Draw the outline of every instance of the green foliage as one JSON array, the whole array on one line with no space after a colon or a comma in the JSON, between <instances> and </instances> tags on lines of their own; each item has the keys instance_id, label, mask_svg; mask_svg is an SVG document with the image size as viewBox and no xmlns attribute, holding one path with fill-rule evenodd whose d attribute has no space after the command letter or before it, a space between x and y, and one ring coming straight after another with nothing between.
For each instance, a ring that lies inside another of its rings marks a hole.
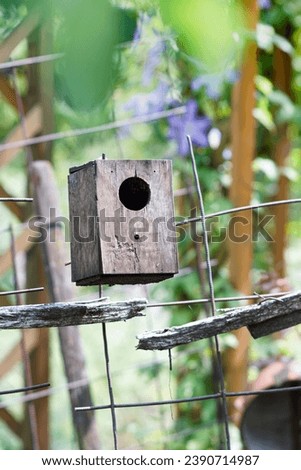
<instances>
[{"instance_id":1,"label":"green foliage","mask_svg":"<svg viewBox=\"0 0 301 470\"><path fill-rule=\"evenodd\" d=\"M58 2L57 8L61 24L57 30L57 47L65 52L65 58L58 63L56 76L58 95L77 110L88 111L102 104L112 94L114 82L117 71L115 52L116 45L132 39L136 26L135 14L113 7L108 0L99 1L95 0L78 0L70 2L71 1Z\"/></svg>"},{"instance_id":2,"label":"green foliage","mask_svg":"<svg viewBox=\"0 0 301 470\"><path fill-rule=\"evenodd\" d=\"M238 39L241 34L244 27L244 15L240 3L236 1L206 0L200 2L197 0L186 0L184 9L182 0L173 0L173 2L166 0L160 0L160 5L163 18L166 23L172 26L177 33L178 41L182 49L189 55L199 60L209 72L220 72L239 55L241 44ZM200 29L200 18L202 18L202 26ZM215 33L219 30L219 34Z\"/></svg>"},{"instance_id":3,"label":"green foliage","mask_svg":"<svg viewBox=\"0 0 301 470\"><path fill-rule=\"evenodd\" d=\"M162 83L164 91L154 103L161 110L191 100L198 104L196 119L203 115L210 117L212 128L220 130L221 141L216 148L196 146L197 168L207 214L232 207L228 195L231 184L231 160L230 123L232 107L231 96L236 74L228 75L239 67L245 39L256 40L259 47L255 116L257 124L257 145L254 163L254 202L269 201L276 195L280 176L284 175L290 180L291 196L300 198L301 168L300 140L301 104L301 5L297 0L274 0L272 8L263 12L255 36L245 31L245 21L240 2L219 0L188 0L183 7L182 0L75 0L55 1L55 9L50 12L50 2L45 2L46 12L54 16L54 31L55 51L65 51L65 57L55 65L56 91L55 107L57 131L93 126L138 115L147 114L153 104L149 99ZM189 159L178 157L175 143L168 140L169 121L161 121L151 124L141 124L114 131L61 140L55 144L54 162L64 201L63 211L67 215L66 175L70 166L95 159L104 151L111 158L173 158L176 189L194 185ZM166 434L158 418L151 437L160 442L172 434L172 442L166 442L166 448L183 449L214 449L220 446L216 401L208 401L174 405ZM198 274L198 252L205 261L200 223L196 225L197 244L190 226L185 227L185 236L178 245L181 266L187 273L152 287L150 297L160 301L197 299L208 296L208 281L205 268ZM212 344L208 340L179 348L168 383L176 398L198 396L216 391L216 378L212 361ZM228 228L229 216L208 221L215 294L218 298L237 295L229 280L227 239L222 239L222 230ZM283 338L276 340L265 338L253 343L250 353L250 378L255 378L261 362L283 356L292 357L300 352L295 337L291 337L291 345ZM273 53L277 47L291 57L293 66L292 97L275 87L273 81ZM29 3L17 0L0 2L0 34L3 39L26 15ZM283 168L278 169L272 157L279 126L287 125L294 147L290 160ZM1 172L1 183L13 194L26 190L23 156ZM204 304L166 308L170 325L178 325L205 317L208 313ZM270 244L261 239L254 244L253 280L274 267ZM17 113L1 100L0 105L0 137L4 138L18 120ZM175 199L177 215L188 217L196 206L195 216L199 214L196 193ZM142 446L149 435L149 424L145 424L144 431L136 424L129 424L124 420L122 430ZM295 242L300 239L301 228L299 205L290 207L291 220L288 225L288 236ZM165 385L166 365L156 362L150 367L141 368L150 386L162 377ZM219 337L222 352L237 346L234 335L229 334ZM9 272L1 281L1 289L8 289L13 281ZM0 437L5 447L13 446L10 440L0 428ZM55 442L63 440L65 429L61 427ZM21 92L26 91L27 83L18 78ZM219 308L234 306L235 302L218 303ZM26 48L13 53L24 56ZM133 39L137 24L139 33ZM8 218L3 210L2 219ZM195 85L201 77L201 85Z\"/></svg>"}]
</instances>

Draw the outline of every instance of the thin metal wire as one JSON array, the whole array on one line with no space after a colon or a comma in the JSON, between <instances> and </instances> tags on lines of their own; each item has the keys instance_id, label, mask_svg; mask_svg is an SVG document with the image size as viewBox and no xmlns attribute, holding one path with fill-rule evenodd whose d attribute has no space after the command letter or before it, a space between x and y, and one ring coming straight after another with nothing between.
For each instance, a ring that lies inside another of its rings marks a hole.
<instances>
[{"instance_id":1,"label":"thin metal wire","mask_svg":"<svg viewBox=\"0 0 301 470\"><path fill-rule=\"evenodd\" d=\"M0 292L0 296L4 296L20 294L32 292L37 292L42 291L45 289L42 287L38 287L40 288L33 288L21 289L9 291Z\"/></svg>"},{"instance_id":2,"label":"thin metal wire","mask_svg":"<svg viewBox=\"0 0 301 470\"><path fill-rule=\"evenodd\" d=\"M102 325L102 332L104 349L104 353L106 368L106 373L110 403L111 416L114 448L116 451L118 448L117 427L117 423L115 409L114 393L113 392L111 376L110 367L110 361L107 336L106 328L106 324L104 322ZM99 297L102 298L102 287L103 286L99 285ZM105 159L105 155L103 153L102 158Z\"/></svg>"},{"instance_id":3,"label":"thin metal wire","mask_svg":"<svg viewBox=\"0 0 301 470\"><path fill-rule=\"evenodd\" d=\"M168 352L169 368L170 373L173 369L173 363L172 352L170 348L168 351Z\"/></svg>"},{"instance_id":4,"label":"thin metal wire","mask_svg":"<svg viewBox=\"0 0 301 470\"><path fill-rule=\"evenodd\" d=\"M145 123L162 119L175 115L186 114L186 106L181 106L169 110L153 113L147 115L135 117L88 128L81 129L77 129L55 133L52 133L36 137L22 139L17 141L9 142L0 145L0 152L7 150L43 143L55 141L71 137L76 137L96 133L112 130L137 124Z\"/></svg>"},{"instance_id":5,"label":"thin metal wire","mask_svg":"<svg viewBox=\"0 0 301 470\"><path fill-rule=\"evenodd\" d=\"M232 392L227 393L224 386L222 368L221 371L221 392L209 395L179 399L139 403L135 403L115 404L114 399L109 362L109 354L106 330L106 325L102 324L106 365L106 374L108 382L110 401L110 405L86 407L78 407L75 411L82 411L107 409L111 409L114 440L114 446L117 450L117 432L115 408L127 408L149 406L170 405L178 403L186 403L214 399L221 399L225 405L225 397L256 395L270 393L279 393L287 391L301 390L301 386L284 388L252 391ZM294 199L261 204L230 209L226 211L221 211L206 215L204 212L203 200L198 178L196 180L201 211L201 216L186 219L177 223L177 226L187 224L193 222L202 222L203 227L207 269L210 291L210 298L187 301L180 301L148 304L146 308L166 306L211 303L212 313L215 316L216 310L215 302L236 301L254 299L258 299L259 295L235 297L221 298L216 299L214 295L212 274L210 267L210 257L208 241L206 247L206 233L205 220L222 215L263 207L274 206L282 204L300 203L301 199ZM0 151L10 148L15 148L53 141L69 137L77 136L114 129L121 127L159 119L175 114L182 114L187 110L183 107L161 113L156 113L143 117L135 118L86 129L77 129L76 130L50 134L29 139L25 138L16 142L0 145ZM49 386L51 384L41 384L11 391L0 392L0 395L22 391L32 390ZM28 202L33 200L30 198L0 198L0 201L8 201L12 200L20 202ZM190 140L191 155L195 177L197 176L196 168L192 145ZM263 296L266 298L285 295L287 293L281 293L277 294L270 294ZM230 448L230 439L227 434L227 429L225 429L226 433L227 447ZM219 354L218 340L216 336L216 349ZM228 417L226 413L225 420L225 424L228 425ZM7 68L15 67L12 61ZM47 56L40 56L41 62L43 57L45 62ZM11 291L15 293L22 293L19 291ZM40 63L34 61L31 63ZM219 356L219 362L221 366L221 363Z\"/></svg>"},{"instance_id":6,"label":"thin metal wire","mask_svg":"<svg viewBox=\"0 0 301 470\"><path fill-rule=\"evenodd\" d=\"M286 387L272 388L259 390L249 391L231 392L227 392L226 395L228 397L252 396L255 395L267 395L276 393L280 393L296 391L301 391L301 385L296 386Z\"/></svg>"},{"instance_id":7,"label":"thin metal wire","mask_svg":"<svg viewBox=\"0 0 301 470\"><path fill-rule=\"evenodd\" d=\"M106 367L108 386L110 401L111 416L112 422L113 435L114 445L114 449L116 450L118 449L117 430L117 425L116 418L114 397L111 379L109 361L109 355L107 338L106 331L106 325L104 322L102 325L104 348Z\"/></svg>"},{"instance_id":8,"label":"thin metal wire","mask_svg":"<svg viewBox=\"0 0 301 470\"><path fill-rule=\"evenodd\" d=\"M183 403L188 403L192 402L209 400L222 398L222 393L218 393L198 396L176 399L164 400L160 401L138 402L115 404L115 408L118 409L155 406L168 405ZM230 392L225 392L226 398L231 397L252 396L263 395L267 395L276 393L280 393L297 391L301 391L301 384L300 386L284 387L266 389L250 391ZM79 407L75 408L75 411L84 411L105 410L110 409L111 405L96 405L94 406L87 406Z\"/></svg>"},{"instance_id":9,"label":"thin metal wire","mask_svg":"<svg viewBox=\"0 0 301 470\"><path fill-rule=\"evenodd\" d=\"M203 233L203 239L207 268L207 272L209 289L211 312L212 317L216 315L216 309L214 291L213 280L210 257L209 243L205 219L205 211L202 193L199 180L191 137L187 135L188 142L193 171L196 186L202 225ZM231 448L228 413L225 392L225 386L221 355L218 337L215 334L214 339L218 371L221 392L222 408L226 441L226 448L231 450Z\"/></svg>"},{"instance_id":10,"label":"thin metal wire","mask_svg":"<svg viewBox=\"0 0 301 470\"><path fill-rule=\"evenodd\" d=\"M204 215L205 220L212 218L244 211L262 208L269 207L277 206L279 205L286 204L301 203L301 198L296 198L292 199L275 201L264 203L242 206L221 211L219 211L209 214ZM186 225L193 222L200 222L203 220L203 216L187 218L181 221L176 222L176 226Z\"/></svg>"},{"instance_id":11,"label":"thin metal wire","mask_svg":"<svg viewBox=\"0 0 301 470\"><path fill-rule=\"evenodd\" d=\"M27 396L21 397L18 403L23 403L28 401L45 397L56 393L60 393L62 389L70 389L78 388L90 382L89 379L65 383L56 387L52 387L48 384L35 385L34 388L51 387L47 390L35 393ZM301 390L301 385L299 386L274 388L266 389L241 391L235 392L225 392L226 397L234 397L258 395L262 395L267 394ZM221 393L210 395L206 395L199 397L191 397L174 400L167 400L147 402L147 406L165 404L172 404L178 400L182 403L193 401L199 401L199 398L205 397L205 399L221 398ZM134 402L132 403L113 404L115 408L143 407L146 402ZM140 370L146 367L154 367L152 366L165 363L165 359L137 366L135 369ZM24 391L23 387L22 389L16 389L0 392L0 395L3 394L17 393L19 391ZM106 410L111 408L111 404L107 405L95 405L95 409L99 410L103 409ZM87 406L77 407L75 411L89 411L91 408ZM1 403L0 408L11 406L11 401L6 403ZM120 371L116 371L113 373L119 376L122 373L128 373L123 369ZM107 377L106 374L94 378L94 380L99 380ZM186 353L180 351L179 356L184 356Z\"/></svg>"},{"instance_id":12,"label":"thin metal wire","mask_svg":"<svg viewBox=\"0 0 301 470\"><path fill-rule=\"evenodd\" d=\"M242 296L234 297L221 297L215 298L215 302L227 302L238 301L236 302L247 300L252 300L256 299L259 300L263 298L267 300L274 297L280 297L292 293L287 291L286 292L258 295L258 294ZM211 299L205 298L207 299L194 299L182 301L176 301L156 303L149 303L144 307L147 308L164 307L184 305L203 304L211 303Z\"/></svg>"},{"instance_id":13,"label":"thin metal wire","mask_svg":"<svg viewBox=\"0 0 301 470\"><path fill-rule=\"evenodd\" d=\"M33 198L27 198L9 197L0 197L0 202L33 202Z\"/></svg>"},{"instance_id":14,"label":"thin metal wire","mask_svg":"<svg viewBox=\"0 0 301 470\"><path fill-rule=\"evenodd\" d=\"M53 61L57 60L63 57L65 55L62 53L55 53L57 54L52 54L36 56L23 59L18 59L7 62L0 63L0 70L7 70L18 67L36 64Z\"/></svg>"},{"instance_id":15,"label":"thin metal wire","mask_svg":"<svg viewBox=\"0 0 301 470\"><path fill-rule=\"evenodd\" d=\"M34 399L44 398L61 392L61 390L67 390L79 388L85 385L93 383L97 381L102 380L107 377L106 373L95 376L93 379L87 378L83 379L69 382L65 382L57 386L52 387L48 390L43 391L30 395L20 397L16 400L11 401L3 404L2 402L0 405L0 409L3 407L8 407L16 403L24 403L31 400L31 396L33 400ZM140 371L157 366L162 365L166 363L166 359L155 359L157 360L150 361L143 363L139 363L127 369L124 368L111 371L111 377L115 376L119 377L123 374L127 374L131 371ZM178 351L176 357L177 358L186 356L186 351ZM194 353L199 352L199 348L193 348L190 352ZM175 354L175 351L172 352Z\"/></svg>"},{"instance_id":16,"label":"thin metal wire","mask_svg":"<svg viewBox=\"0 0 301 470\"><path fill-rule=\"evenodd\" d=\"M221 397L221 393L214 393L216 394L204 395L195 397L191 397L180 399L174 399L157 401L125 403L121 404L115 404L115 409L122 408L126 408L145 407L167 405L195 402L198 401L203 401L211 399L216 399ZM86 411L101 410L105 410L110 409L111 405L96 405L94 406L90 406L76 407L74 411Z\"/></svg>"},{"instance_id":17,"label":"thin metal wire","mask_svg":"<svg viewBox=\"0 0 301 470\"><path fill-rule=\"evenodd\" d=\"M25 392L26 393L30 391L41 390L39 389L50 387L50 383L45 383L41 384L34 385L18 388L2 391L0 391L0 395L14 394L21 393ZM32 397L31 400L33 399Z\"/></svg>"}]
</instances>

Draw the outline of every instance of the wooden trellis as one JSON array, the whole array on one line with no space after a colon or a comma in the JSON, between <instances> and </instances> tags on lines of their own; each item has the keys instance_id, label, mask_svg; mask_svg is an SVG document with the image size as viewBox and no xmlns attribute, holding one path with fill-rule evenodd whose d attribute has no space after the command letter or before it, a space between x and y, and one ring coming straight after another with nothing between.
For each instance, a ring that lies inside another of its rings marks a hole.
<instances>
[{"instance_id":1,"label":"wooden trellis","mask_svg":"<svg viewBox=\"0 0 301 470\"><path fill-rule=\"evenodd\" d=\"M51 120L52 112L47 101L41 99L41 88L36 86L36 78L33 82L33 74L29 80L29 92L24 103L24 107L20 111L20 98L13 79L12 73L6 74L7 69L2 70L0 76L0 89L2 96L16 111L20 117L19 123L9 133L4 143L8 144L24 138L24 128L28 137L36 136L43 130L47 121ZM28 15L0 46L0 61L6 63L9 59L11 54L21 41L27 38L30 49L35 49L38 54L44 54L47 47L44 39L46 33L47 25L41 24L39 11L35 11ZM32 378L35 383L43 383L49 381L48 354L48 334L47 330L40 332L32 330L25 334L26 351L30 355L32 371ZM36 287L36 283L42 281L41 276L42 269L41 258L29 252L33 247L28 239L29 229L25 226L15 241L16 253L28 252L28 272L31 286ZM36 402L36 416L40 448L48 448L48 398L43 398ZM13 431L23 440L25 448L30 448L32 444L28 440L24 425L20 422L6 410L0 410L0 416ZM20 344L16 344L0 363L0 377L4 376L16 363L22 359ZM22 223L26 220L28 212L16 201L3 202ZM0 169L9 164L18 156L20 149L11 149L0 153ZM12 251L8 250L0 256L0 276L12 267ZM46 291L28 294L28 302L43 302L47 300ZM11 197L1 185L0 191L1 197ZM41 67L43 75L49 74L49 67ZM10 298L0 298L3 303L10 303ZM40 149L40 155L46 156L45 150ZM35 67L35 74L37 74L37 67ZM49 93L53 93L50 88Z\"/></svg>"}]
</instances>

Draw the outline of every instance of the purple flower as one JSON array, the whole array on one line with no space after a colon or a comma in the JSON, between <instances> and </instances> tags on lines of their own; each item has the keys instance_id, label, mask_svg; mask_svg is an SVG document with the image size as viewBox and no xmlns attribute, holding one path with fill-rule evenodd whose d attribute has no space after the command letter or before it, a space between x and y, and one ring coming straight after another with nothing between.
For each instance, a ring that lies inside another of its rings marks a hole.
<instances>
[{"instance_id":1,"label":"purple flower","mask_svg":"<svg viewBox=\"0 0 301 470\"><path fill-rule=\"evenodd\" d=\"M167 107L171 103L171 99L168 94L169 87L167 83L160 82L156 89L149 93L137 93L125 104L124 109L130 111L132 111L134 116L144 115L161 111Z\"/></svg>"},{"instance_id":2,"label":"purple flower","mask_svg":"<svg viewBox=\"0 0 301 470\"><path fill-rule=\"evenodd\" d=\"M154 46L149 49L147 57L144 66L142 77L142 85L145 86L149 86L152 81L154 77L155 71L158 66L160 63L161 59L161 55L163 52L165 48L165 42L161 40L159 40Z\"/></svg>"},{"instance_id":3,"label":"purple flower","mask_svg":"<svg viewBox=\"0 0 301 470\"><path fill-rule=\"evenodd\" d=\"M266 9L264 10L271 8L271 0L258 0L258 2L260 9Z\"/></svg>"},{"instance_id":4,"label":"purple flower","mask_svg":"<svg viewBox=\"0 0 301 470\"><path fill-rule=\"evenodd\" d=\"M187 109L186 113L181 116L173 116L168 119L169 127L168 138L176 141L178 146L178 151L181 156L186 156L189 150L186 136L190 135L193 144L200 147L206 147L208 144L207 134L211 123L210 119L204 116L198 116L198 106L195 100L189 100L186 105Z\"/></svg>"},{"instance_id":5,"label":"purple flower","mask_svg":"<svg viewBox=\"0 0 301 470\"><path fill-rule=\"evenodd\" d=\"M206 91L208 97L215 100L219 98L222 92L222 88L225 82L234 83L238 79L238 75L237 71L233 70L229 70L224 73L220 74L205 74L201 75L193 80L191 86L194 91L198 90L202 87L204 87Z\"/></svg>"},{"instance_id":6,"label":"purple flower","mask_svg":"<svg viewBox=\"0 0 301 470\"><path fill-rule=\"evenodd\" d=\"M137 25L133 40L134 44L139 42L140 41L142 37L143 31L144 26L148 24L152 18L145 13L141 13L138 18Z\"/></svg>"}]
</instances>

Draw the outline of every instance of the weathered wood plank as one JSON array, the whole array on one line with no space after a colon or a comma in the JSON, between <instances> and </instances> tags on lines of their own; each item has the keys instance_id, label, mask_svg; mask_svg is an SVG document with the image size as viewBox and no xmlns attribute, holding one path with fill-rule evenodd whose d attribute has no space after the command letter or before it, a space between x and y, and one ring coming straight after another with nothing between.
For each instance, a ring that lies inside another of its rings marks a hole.
<instances>
[{"instance_id":1,"label":"weathered wood plank","mask_svg":"<svg viewBox=\"0 0 301 470\"><path fill-rule=\"evenodd\" d=\"M69 178L69 199L72 233L71 244L72 278L78 285L101 284L141 284L159 281L173 276L178 270L177 251L175 233L172 229L174 216L172 186L172 172L171 161L165 160L140 161L130 160L114 161L100 159L77 169L71 168ZM82 237L90 235L89 240L78 240L75 221L80 222Z\"/></svg>"},{"instance_id":2,"label":"weathered wood plank","mask_svg":"<svg viewBox=\"0 0 301 470\"><path fill-rule=\"evenodd\" d=\"M258 324L250 325L249 324L248 329L254 339L274 333L290 327L295 326L301 323L301 310L295 310L297 311L290 312L289 315L281 315L259 323Z\"/></svg>"},{"instance_id":3,"label":"weathered wood plank","mask_svg":"<svg viewBox=\"0 0 301 470\"><path fill-rule=\"evenodd\" d=\"M106 280L112 275L112 282L115 278L118 283L147 283L171 277L178 272L176 242L171 240L175 235L170 229L169 224L174 216L172 184L172 162L168 160L147 160L143 161L127 160L118 161L102 160L97 160L97 191L98 213L100 217L100 232L105 236L100 236L102 264L102 271ZM134 182L126 188L122 197L121 186L128 180ZM108 223L109 216L115 223ZM139 187L140 182L144 183L145 187Z\"/></svg>"},{"instance_id":4,"label":"weathered wood plank","mask_svg":"<svg viewBox=\"0 0 301 470\"><path fill-rule=\"evenodd\" d=\"M142 310L146 308L148 302L144 299L138 299L122 302L117 302L111 303L106 301L100 300L85 303L67 302L60 302L48 304L38 304L18 306L10 306L0 307L0 329L18 329L39 328L62 327L76 325L83 325L110 322L125 321L135 317L143 316Z\"/></svg>"},{"instance_id":5,"label":"weathered wood plank","mask_svg":"<svg viewBox=\"0 0 301 470\"><path fill-rule=\"evenodd\" d=\"M238 329L244 326L249 326L275 318L283 317L282 326L287 318L287 325L290 326L289 321L291 313L296 317L296 312L301 310L301 292L284 296L276 300L268 300L260 304L237 308L238 309L226 309L219 311L223 313L216 316L174 327L143 333L137 337L139 341L137 348L148 350L163 350L172 348L176 346L189 343L223 333Z\"/></svg>"},{"instance_id":6,"label":"weathered wood plank","mask_svg":"<svg viewBox=\"0 0 301 470\"><path fill-rule=\"evenodd\" d=\"M86 165L79 171L73 172L68 176L69 196L69 210L71 229L70 227L71 241L71 262L72 281L74 282L80 279L95 277L99 274L100 264L100 250L97 219L96 186L96 175L95 162Z\"/></svg>"}]
</instances>

